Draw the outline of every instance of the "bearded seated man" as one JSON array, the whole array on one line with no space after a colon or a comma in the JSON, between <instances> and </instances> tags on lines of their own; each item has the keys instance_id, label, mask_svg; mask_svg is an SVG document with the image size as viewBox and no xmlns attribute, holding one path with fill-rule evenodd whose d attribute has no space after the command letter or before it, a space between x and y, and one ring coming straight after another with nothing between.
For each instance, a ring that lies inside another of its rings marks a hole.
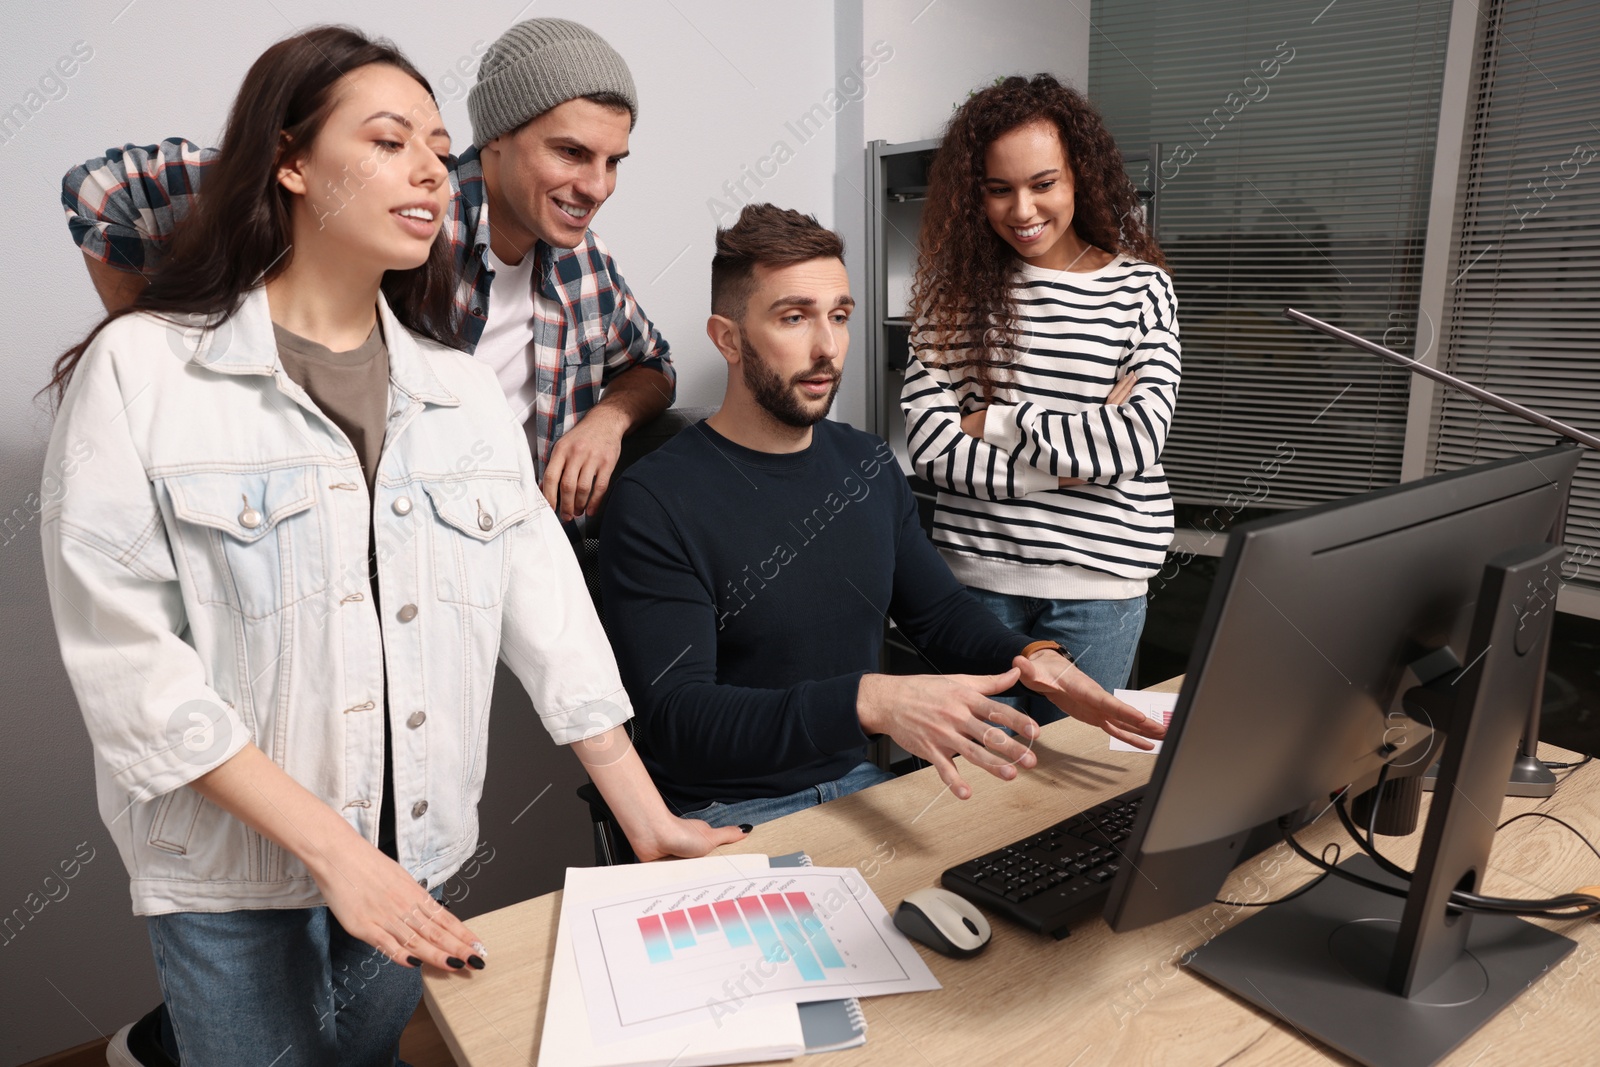
<instances>
[{"instance_id":1,"label":"bearded seated man","mask_svg":"<svg viewBox=\"0 0 1600 1067\"><path fill-rule=\"evenodd\" d=\"M601 537L601 582L608 629L635 712L635 744L664 797L676 810L719 826L760 823L864 788L892 777L866 759L869 736L885 733L907 751L931 763L958 799L970 796L953 756L1008 781L1037 761L1029 747L1039 728L1025 713L990 699L1021 683L1067 713L1143 748L1165 728L1108 694L1080 671L1054 642L1037 642L1004 626L956 580L921 528L911 488L886 442L826 418L841 377L853 305L840 237L798 212L752 204L717 239L708 334L729 365L721 410L632 466L613 488ZM899 677L876 673L888 618L940 673Z\"/></svg>"}]
</instances>

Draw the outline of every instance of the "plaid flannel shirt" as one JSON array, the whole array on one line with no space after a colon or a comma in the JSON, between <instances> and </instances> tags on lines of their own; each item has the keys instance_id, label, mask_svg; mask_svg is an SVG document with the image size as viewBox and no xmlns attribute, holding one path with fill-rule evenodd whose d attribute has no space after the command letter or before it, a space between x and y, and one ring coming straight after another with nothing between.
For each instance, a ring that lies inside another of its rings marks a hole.
<instances>
[{"instance_id":1,"label":"plaid flannel shirt","mask_svg":"<svg viewBox=\"0 0 1600 1067\"><path fill-rule=\"evenodd\" d=\"M537 472L541 478L555 442L596 404L606 384L620 373L643 365L676 382L668 345L640 307L603 244L591 229L577 248L567 249L536 243L534 345L537 400L533 410L516 413L524 419ZM71 169L63 178L62 199L72 236L85 254L121 270L143 273L156 269L176 226L187 212L216 151L176 138L150 146L127 145ZM485 260L490 234L485 188L477 147L448 160L452 196L444 231L453 249L462 347L473 352L484 331L494 273Z\"/></svg>"}]
</instances>

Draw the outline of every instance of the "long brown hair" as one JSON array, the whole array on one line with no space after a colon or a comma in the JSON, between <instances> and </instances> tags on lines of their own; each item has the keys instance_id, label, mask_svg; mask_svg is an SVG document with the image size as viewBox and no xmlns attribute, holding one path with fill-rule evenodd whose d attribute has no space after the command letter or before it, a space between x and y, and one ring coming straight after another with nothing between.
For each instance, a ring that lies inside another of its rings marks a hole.
<instances>
[{"instance_id":1,"label":"long brown hair","mask_svg":"<svg viewBox=\"0 0 1600 1067\"><path fill-rule=\"evenodd\" d=\"M1114 140L1088 98L1046 73L1032 77L1010 76L971 95L952 115L930 168L928 198L923 215L917 269L912 289L911 318L918 328L913 344L916 353L935 352L943 367L968 372L988 399L1019 345L1012 283L1018 260L1016 252L989 226L982 201L986 150L1002 134L1040 119L1052 123L1058 131L1067 163L1075 176L1074 232L1091 246L1129 256L1165 268L1164 256L1144 223L1135 188L1127 175Z\"/></svg>"},{"instance_id":2,"label":"long brown hair","mask_svg":"<svg viewBox=\"0 0 1600 1067\"><path fill-rule=\"evenodd\" d=\"M203 190L174 234L170 250L132 306L108 314L84 340L57 358L47 387L57 408L84 353L105 326L123 315L138 311L204 316L213 329L237 311L247 292L281 274L291 260L291 195L275 177L282 162L312 145L335 105L334 84L348 72L377 62L395 66L433 94L428 82L393 44L342 26L314 27L273 44L252 64L233 103L216 161L207 168ZM397 319L407 328L441 343L458 348L452 254L442 231L421 267L385 272L380 287Z\"/></svg>"}]
</instances>

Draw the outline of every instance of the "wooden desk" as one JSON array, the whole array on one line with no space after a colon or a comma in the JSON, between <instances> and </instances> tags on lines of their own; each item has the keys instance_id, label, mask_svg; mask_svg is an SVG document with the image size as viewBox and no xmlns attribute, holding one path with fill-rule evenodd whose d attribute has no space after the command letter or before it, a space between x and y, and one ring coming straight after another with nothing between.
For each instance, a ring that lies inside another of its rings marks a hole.
<instances>
[{"instance_id":1,"label":"wooden desk","mask_svg":"<svg viewBox=\"0 0 1600 1067\"><path fill-rule=\"evenodd\" d=\"M865 1000L869 1031L865 1047L796 1061L806 1066L1052 1064L1064 1067L1147 1065L1295 1065L1351 1062L1174 965L1175 959L1256 910L1218 907L1117 936L1099 919L1081 925L1060 943L996 919L993 944L975 960L955 961L922 949L943 990ZM913 889L935 884L944 868L1046 827L1069 813L1109 798L1147 779L1154 757L1109 752L1104 733L1070 720L1047 727L1036 747L1040 765L1010 784L968 769L974 797L963 803L948 795L931 768L762 826L730 851L780 854L804 848L819 866L857 866L890 911ZM427 974L425 1001L459 1064L477 1067L536 1064L561 896L553 893L478 917L470 923L493 952L488 970L455 975ZM1600 924L1541 922L1580 942L1577 950L1444 1062L1475 1067L1600 1063ZM1484 891L1492 895L1545 896L1600 882L1600 861L1569 833L1548 820L1524 820L1500 832ZM1548 810L1600 843L1600 770L1600 764L1582 769L1548 801L1507 799L1501 818L1529 810ZM1222 899L1250 899L1246 886L1266 884L1273 898L1309 880L1309 865L1270 850L1233 873ZM1331 840L1353 849L1331 813L1301 837L1313 852ZM1410 867L1421 830L1407 839L1389 839L1388 855ZM1553 761L1576 758L1548 745L1541 753Z\"/></svg>"}]
</instances>

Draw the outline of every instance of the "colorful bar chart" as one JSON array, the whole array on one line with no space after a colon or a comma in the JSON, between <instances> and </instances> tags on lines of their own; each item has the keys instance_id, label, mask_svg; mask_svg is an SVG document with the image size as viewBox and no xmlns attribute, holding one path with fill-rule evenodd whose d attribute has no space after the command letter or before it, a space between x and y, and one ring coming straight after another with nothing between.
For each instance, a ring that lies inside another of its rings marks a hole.
<instances>
[{"instance_id":1,"label":"colorful bar chart","mask_svg":"<svg viewBox=\"0 0 1600 1067\"><path fill-rule=\"evenodd\" d=\"M684 959L695 949L758 947L766 961L776 964L793 963L803 982L824 981L827 970L846 967L843 959L805 892L756 894L639 917L637 923L650 964L662 964Z\"/></svg>"},{"instance_id":2,"label":"colorful bar chart","mask_svg":"<svg viewBox=\"0 0 1600 1067\"><path fill-rule=\"evenodd\" d=\"M569 925L593 1025L618 1038L658 1032L686 1019L715 1020L748 1003L797 1003L938 988L916 948L896 933L885 909L853 868L764 870L752 866L749 873L640 887L629 894L583 904L585 911L563 915L563 930Z\"/></svg>"}]
</instances>

